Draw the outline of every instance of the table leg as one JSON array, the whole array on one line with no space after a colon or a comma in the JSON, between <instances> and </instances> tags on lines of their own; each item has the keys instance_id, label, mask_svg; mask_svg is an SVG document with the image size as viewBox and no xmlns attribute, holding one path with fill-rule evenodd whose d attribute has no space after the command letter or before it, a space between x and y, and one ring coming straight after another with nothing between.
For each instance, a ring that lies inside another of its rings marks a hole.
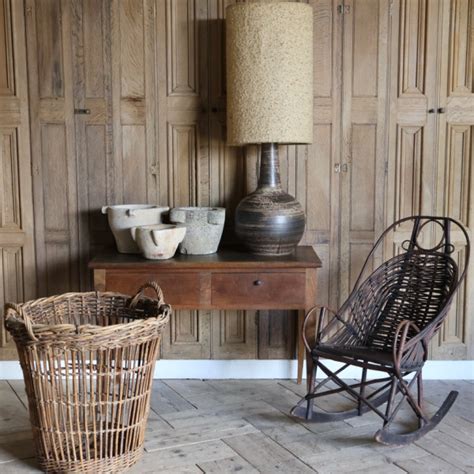
<instances>
[{"instance_id":1,"label":"table leg","mask_svg":"<svg viewBox=\"0 0 474 474\"><path fill-rule=\"evenodd\" d=\"M297 383L300 384L302 383L303 370L303 366L305 358L305 348L302 337L302 332L303 324L305 316L305 310L298 310L297 348L297 358L298 362L297 371Z\"/></svg>"}]
</instances>

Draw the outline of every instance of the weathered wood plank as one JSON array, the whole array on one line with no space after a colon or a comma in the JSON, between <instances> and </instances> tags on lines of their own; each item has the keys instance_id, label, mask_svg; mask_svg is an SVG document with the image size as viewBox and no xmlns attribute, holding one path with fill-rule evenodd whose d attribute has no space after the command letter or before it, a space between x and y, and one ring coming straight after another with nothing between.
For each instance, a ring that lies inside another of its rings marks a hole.
<instances>
[{"instance_id":1,"label":"weathered wood plank","mask_svg":"<svg viewBox=\"0 0 474 474\"><path fill-rule=\"evenodd\" d=\"M26 430L12 432L4 435L0 433L0 464L2 463L14 461L20 459L26 459L34 456L34 449L32 431L28 429ZM0 468L0 472L3 472L1 466Z\"/></svg>"},{"instance_id":2,"label":"weathered wood plank","mask_svg":"<svg viewBox=\"0 0 474 474\"><path fill-rule=\"evenodd\" d=\"M182 380L177 391L161 381L154 387L157 394L162 390L168 395L162 407L171 409L168 413L159 414L151 411L147 427L144 456L130 472L135 473L159 472L170 473L234 472L263 473L286 472L297 473L316 472L327 473L364 472L411 473L440 472L459 473L473 470L473 424L464 417L449 414L438 427L415 444L401 448L389 447L374 442L373 435L382 423L348 424L350 420L334 423L300 423L288 417L286 412L272 406L279 394L284 399L299 396L290 389L292 381L188 381ZM23 384L19 382L0 382L0 473L39 472L33 458L33 444L26 411L16 391L21 392ZM220 398L224 403L202 409L196 408L182 395L191 396L193 389L197 390L198 398L204 398L207 393ZM411 410L404 408L395 429L406 429L412 418ZM442 382L432 382L429 387L435 395L434 402L441 398L447 388ZM464 393L473 386L467 382L453 384L466 399L471 395ZM1 417L11 413L18 415L23 420L18 426ZM437 407L430 402L428 409L432 413Z\"/></svg>"},{"instance_id":3,"label":"weathered wood plank","mask_svg":"<svg viewBox=\"0 0 474 474\"><path fill-rule=\"evenodd\" d=\"M153 472L161 472L162 469L175 469L180 473L181 466L187 466L201 462L225 459L234 456L235 452L227 445L222 441L215 441L192 444L180 447L174 447L160 450L158 455L151 460L153 467ZM140 473L140 464L138 464L133 472Z\"/></svg>"},{"instance_id":4,"label":"weathered wood plank","mask_svg":"<svg viewBox=\"0 0 474 474\"><path fill-rule=\"evenodd\" d=\"M16 431L28 429L30 425L29 424L28 412L11 388L7 381L0 381L0 424L3 434L12 433Z\"/></svg>"},{"instance_id":5,"label":"weathered wood plank","mask_svg":"<svg viewBox=\"0 0 474 474\"><path fill-rule=\"evenodd\" d=\"M251 464L241 457L237 455L230 458L216 461L204 462L199 463L198 466L204 473L209 474L221 474L227 472L238 472L244 474L256 474L260 472L252 467Z\"/></svg>"},{"instance_id":6,"label":"weathered wood plank","mask_svg":"<svg viewBox=\"0 0 474 474\"><path fill-rule=\"evenodd\" d=\"M274 472L282 467L283 463L293 460L293 469L299 468L304 469L306 466L287 450L271 439L260 433L261 434L253 434L225 439L225 443L261 472Z\"/></svg>"},{"instance_id":7,"label":"weathered wood plank","mask_svg":"<svg viewBox=\"0 0 474 474\"><path fill-rule=\"evenodd\" d=\"M470 471L474 470L474 452L468 445L452 437L445 433L438 431L433 431L417 441L416 444L432 454L441 458L450 464L463 470Z\"/></svg>"},{"instance_id":8,"label":"weathered wood plank","mask_svg":"<svg viewBox=\"0 0 474 474\"><path fill-rule=\"evenodd\" d=\"M153 384L150 405L153 410L160 414L192 409L196 408L195 407L163 381L155 380Z\"/></svg>"},{"instance_id":9,"label":"weathered wood plank","mask_svg":"<svg viewBox=\"0 0 474 474\"><path fill-rule=\"evenodd\" d=\"M440 458L433 455L428 455L417 459L403 460L396 461L396 465L400 467L410 474L424 474L428 473L433 474L443 474L447 473L454 474L460 474L466 471L459 469Z\"/></svg>"},{"instance_id":10,"label":"weathered wood plank","mask_svg":"<svg viewBox=\"0 0 474 474\"><path fill-rule=\"evenodd\" d=\"M201 425L195 428L191 427L182 429L156 432L148 432L145 442L145 450L149 452L162 450L173 447L178 447L205 442L214 441L231 437L244 435L259 432L256 428L244 420L235 420L217 424Z\"/></svg>"}]
</instances>

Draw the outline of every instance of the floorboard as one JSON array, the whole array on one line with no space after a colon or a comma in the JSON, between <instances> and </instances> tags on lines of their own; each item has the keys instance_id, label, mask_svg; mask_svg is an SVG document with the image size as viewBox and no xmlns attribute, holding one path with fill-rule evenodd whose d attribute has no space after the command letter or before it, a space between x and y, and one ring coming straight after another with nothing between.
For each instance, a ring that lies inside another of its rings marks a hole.
<instances>
[{"instance_id":1,"label":"floorboard","mask_svg":"<svg viewBox=\"0 0 474 474\"><path fill-rule=\"evenodd\" d=\"M304 394L304 387L291 380L155 380L153 390L143 458L128 472L135 473L240 473L346 473L445 473L450 474L474 472L474 384L469 381L427 381L425 386L426 410L433 414L451 390L459 390L459 396L451 411L434 430L410 446L396 448L384 446L373 441L374 434L381 425L381 420L373 413L342 421L327 423L304 423L289 417L289 410ZM27 401L21 381L0 381L0 470L1 474L40 472L34 458L32 437L28 420ZM319 408L328 411L344 410L350 402L347 397L338 394L330 398L317 400ZM396 428L401 431L410 427L413 417L409 407L402 407Z\"/></svg>"}]
</instances>

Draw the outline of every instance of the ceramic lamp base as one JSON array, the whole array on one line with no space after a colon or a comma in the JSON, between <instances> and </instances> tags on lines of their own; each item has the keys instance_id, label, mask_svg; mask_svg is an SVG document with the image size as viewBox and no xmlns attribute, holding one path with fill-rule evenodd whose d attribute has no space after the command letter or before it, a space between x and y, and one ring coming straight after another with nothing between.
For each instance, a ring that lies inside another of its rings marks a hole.
<instances>
[{"instance_id":1,"label":"ceramic lamp base","mask_svg":"<svg viewBox=\"0 0 474 474\"><path fill-rule=\"evenodd\" d=\"M303 235L305 227L305 216L302 207L295 199L281 188L279 169L278 149L276 144L262 144L262 150L260 175L257 189L240 202L235 212L235 231L242 243L251 251L256 254L274 256L290 254L294 252Z\"/></svg>"}]
</instances>

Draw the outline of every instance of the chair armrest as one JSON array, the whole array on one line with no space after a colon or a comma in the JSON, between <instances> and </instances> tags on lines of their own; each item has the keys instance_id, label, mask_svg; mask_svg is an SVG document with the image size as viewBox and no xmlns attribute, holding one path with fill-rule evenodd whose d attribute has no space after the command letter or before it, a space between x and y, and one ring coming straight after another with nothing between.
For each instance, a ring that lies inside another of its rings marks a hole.
<instances>
[{"instance_id":1,"label":"chair armrest","mask_svg":"<svg viewBox=\"0 0 474 474\"><path fill-rule=\"evenodd\" d=\"M302 338L307 351L311 352L315 345L318 344L324 332L325 332L337 321L336 316L337 312L326 306L315 305L306 315L302 327ZM333 315L333 319L328 320L329 313Z\"/></svg>"},{"instance_id":2,"label":"chair armrest","mask_svg":"<svg viewBox=\"0 0 474 474\"><path fill-rule=\"evenodd\" d=\"M412 359L414 363L421 360L426 361L428 349L425 339L425 335L414 322L407 320L403 320L397 327L395 334L393 349L393 357L396 369L398 370L402 363Z\"/></svg>"}]
</instances>

